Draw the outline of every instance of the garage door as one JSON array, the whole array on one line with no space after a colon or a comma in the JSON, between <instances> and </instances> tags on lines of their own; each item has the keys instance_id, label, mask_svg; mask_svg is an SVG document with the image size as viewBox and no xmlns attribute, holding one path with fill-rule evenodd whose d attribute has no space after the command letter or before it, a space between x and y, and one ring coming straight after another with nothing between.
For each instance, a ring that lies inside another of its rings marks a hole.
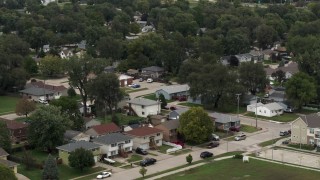
<instances>
[{"instance_id":1,"label":"garage door","mask_svg":"<svg viewBox=\"0 0 320 180\"><path fill-rule=\"evenodd\" d=\"M98 156L94 156L94 161L97 162L98 162Z\"/></svg>"},{"instance_id":2,"label":"garage door","mask_svg":"<svg viewBox=\"0 0 320 180\"><path fill-rule=\"evenodd\" d=\"M141 144L139 147L145 150L148 150L149 148L149 144L147 143L145 144Z\"/></svg>"}]
</instances>

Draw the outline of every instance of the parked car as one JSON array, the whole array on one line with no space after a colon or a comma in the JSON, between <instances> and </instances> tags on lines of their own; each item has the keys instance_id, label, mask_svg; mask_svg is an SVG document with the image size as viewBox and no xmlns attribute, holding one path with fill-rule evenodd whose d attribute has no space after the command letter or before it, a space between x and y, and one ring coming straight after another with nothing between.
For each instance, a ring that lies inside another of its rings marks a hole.
<instances>
[{"instance_id":1,"label":"parked car","mask_svg":"<svg viewBox=\"0 0 320 180\"><path fill-rule=\"evenodd\" d=\"M171 143L173 143L179 145L183 146L182 147L183 149L185 144L183 143L185 142L179 141L175 141Z\"/></svg>"},{"instance_id":2,"label":"parked car","mask_svg":"<svg viewBox=\"0 0 320 180\"><path fill-rule=\"evenodd\" d=\"M142 166L146 166L150 165L155 164L157 160L153 158L147 158L143 160L140 162L141 167Z\"/></svg>"},{"instance_id":3,"label":"parked car","mask_svg":"<svg viewBox=\"0 0 320 180\"><path fill-rule=\"evenodd\" d=\"M239 132L240 131L240 127L233 126L228 129L231 131Z\"/></svg>"},{"instance_id":4,"label":"parked car","mask_svg":"<svg viewBox=\"0 0 320 180\"><path fill-rule=\"evenodd\" d=\"M284 112L289 113L293 113L294 112L294 108L293 108L289 106L285 109L284 108Z\"/></svg>"},{"instance_id":5,"label":"parked car","mask_svg":"<svg viewBox=\"0 0 320 180\"><path fill-rule=\"evenodd\" d=\"M206 158L214 156L213 155L213 153L206 151L202 152L201 151L200 157L202 158Z\"/></svg>"},{"instance_id":6,"label":"parked car","mask_svg":"<svg viewBox=\"0 0 320 180\"><path fill-rule=\"evenodd\" d=\"M147 81L147 83L152 83L153 81L153 79L152 78L148 78Z\"/></svg>"},{"instance_id":7,"label":"parked car","mask_svg":"<svg viewBox=\"0 0 320 180\"><path fill-rule=\"evenodd\" d=\"M143 78L139 78L139 82L143 82L145 80Z\"/></svg>"},{"instance_id":8,"label":"parked car","mask_svg":"<svg viewBox=\"0 0 320 180\"><path fill-rule=\"evenodd\" d=\"M244 134L239 134L241 135L237 135L235 138L235 141L245 140L246 139L246 135Z\"/></svg>"},{"instance_id":9,"label":"parked car","mask_svg":"<svg viewBox=\"0 0 320 180\"><path fill-rule=\"evenodd\" d=\"M105 172L101 172L99 175L98 174L96 178L99 179L103 179L109 177L111 177L112 173L110 172L109 172L103 171Z\"/></svg>"},{"instance_id":10,"label":"parked car","mask_svg":"<svg viewBox=\"0 0 320 180\"><path fill-rule=\"evenodd\" d=\"M221 138L217 135L212 133L211 136L211 140L214 141L219 141L220 139Z\"/></svg>"},{"instance_id":11,"label":"parked car","mask_svg":"<svg viewBox=\"0 0 320 180\"><path fill-rule=\"evenodd\" d=\"M282 144L289 144L290 143L290 139L283 141Z\"/></svg>"},{"instance_id":12,"label":"parked car","mask_svg":"<svg viewBox=\"0 0 320 180\"><path fill-rule=\"evenodd\" d=\"M212 149L210 148L218 147L219 146L219 142L215 141L211 142L207 145L207 148Z\"/></svg>"},{"instance_id":13,"label":"parked car","mask_svg":"<svg viewBox=\"0 0 320 180\"><path fill-rule=\"evenodd\" d=\"M138 84L134 84L130 87L135 88L140 88L140 85Z\"/></svg>"},{"instance_id":14,"label":"parked car","mask_svg":"<svg viewBox=\"0 0 320 180\"><path fill-rule=\"evenodd\" d=\"M138 149L137 147L135 151L137 154L146 155L149 153L147 151L143 149L138 147Z\"/></svg>"},{"instance_id":15,"label":"parked car","mask_svg":"<svg viewBox=\"0 0 320 180\"><path fill-rule=\"evenodd\" d=\"M174 111L172 110L176 110L178 109L174 106L172 106L171 105L170 110Z\"/></svg>"},{"instance_id":16,"label":"parked car","mask_svg":"<svg viewBox=\"0 0 320 180\"><path fill-rule=\"evenodd\" d=\"M287 131L280 131L279 135L281 136L285 136L289 135L289 132Z\"/></svg>"}]
</instances>

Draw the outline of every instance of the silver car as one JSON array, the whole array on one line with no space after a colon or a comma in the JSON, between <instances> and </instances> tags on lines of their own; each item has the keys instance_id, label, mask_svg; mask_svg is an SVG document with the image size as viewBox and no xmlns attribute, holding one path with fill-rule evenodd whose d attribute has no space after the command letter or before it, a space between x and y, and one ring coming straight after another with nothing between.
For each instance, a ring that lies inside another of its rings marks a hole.
<instances>
[{"instance_id":1,"label":"silver car","mask_svg":"<svg viewBox=\"0 0 320 180\"><path fill-rule=\"evenodd\" d=\"M245 140L246 139L246 135L244 134L240 134L242 135L238 135L235 137L235 141Z\"/></svg>"}]
</instances>

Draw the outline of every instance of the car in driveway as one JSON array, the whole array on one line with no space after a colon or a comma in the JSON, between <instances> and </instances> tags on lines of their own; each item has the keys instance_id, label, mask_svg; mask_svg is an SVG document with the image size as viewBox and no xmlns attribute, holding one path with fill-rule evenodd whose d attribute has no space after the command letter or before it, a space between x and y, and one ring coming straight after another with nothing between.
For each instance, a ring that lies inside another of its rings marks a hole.
<instances>
[{"instance_id":1,"label":"car in driveway","mask_svg":"<svg viewBox=\"0 0 320 180\"><path fill-rule=\"evenodd\" d=\"M141 148L136 148L135 152L138 154L145 155L149 154L148 153L147 151Z\"/></svg>"},{"instance_id":2,"label":"car in driveway","mask_svg":"<svg viewBox=\"0 0 320 180\"><path fill-rule=\"evenodd\" d=\"M213 153L206 151L202 152L201 151L200 158L204 158L202 159L206 158L213 157Z\"/></svg>"},{"instance_id":3,"label":"car in driveway","mask_svg":"<svg viewBox=\"0 0 320 180\"><path fill-rule=\"evenodd\" d=\"M134 88L140 88L140 85L138 84L132 84L131 87Z\"/></svg>"},{"instance_id":4,"label":"car in driveway","mask_svg":"<svg viewBox=\"0 0 320 180\"><path fill-rule=\"evenodd\" d=\"M211 140L214 141L219 141L220 139L221 138L217 135L212 133L211 136Z\"/></svg>"},{"instance_id":5,"label":"car in driveway","mask_svg":"<svg viewBox=\"0 0 320 180\"><path fill-rule=\"evenodd\" d=\"M147 81L147 83L152 83L153 81L153 79L152 78L148 78Z\"/></svg>"},{"instance_id":6,"label":"car in driveway","mask_svg":"<svg viewBox=\"0 0 320 180\"><path fill-rule=\"evenodd\" d=\"M282 136L286 136L290 134L288 131L280 131L279 135Z\"/></svg>"},{"instance_id":7,"label":"car in driveway","mask_svg":"<svg viewBox=\"0 0 320 180\"><path fill-rule=\"evenodd\" d=\"M109 172L103 171L105 172L101 172L99 175L98 174L96 178L99 179L103 179L109 177L111 177L112 173L110 172Z\"/></svg>"},{"instance_id":8,"label":"car in driveway","mask_svg":"<svg viewBox=\"0 0 320 180\"><path fill-rule=\"evenodd\" d=\"M150 165L155 164L157 160L153 158L147 158L143 160L140 162L141 167L142 166L146 166Z\"/></svg>"},{"instance_id":9,"label":"car in driveway","mask_svg":"<svg viewBox=\"0 0 320 180\"><path fill-rule=\"evenodd\" d=\"M235 141L239 141L244 140L246 139L246 135L245 134L242 134L235 136Z\"/></svg>"},{"instance_id":10,"label":"car in driveway","mask_svg":"<svg viewBox=\"0 0 320 180\"><path fill-rule=\"evenodd\" d=\"M211 142L207 145L208 150L209 149L214 148L219 146L219 142L215 141Z\"/></svg>"}]
</instances>

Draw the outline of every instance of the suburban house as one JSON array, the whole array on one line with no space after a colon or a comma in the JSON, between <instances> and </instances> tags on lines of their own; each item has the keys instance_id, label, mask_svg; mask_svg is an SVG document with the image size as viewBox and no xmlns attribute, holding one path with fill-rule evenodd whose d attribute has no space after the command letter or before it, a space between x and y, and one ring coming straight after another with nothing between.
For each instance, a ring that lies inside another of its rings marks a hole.
<instances>
[{"instance_id":1,"label":"suburban house","mask_svg":"<svg viewBox=\"0 0 320 180\"><path fill-rule=\"evenodd\" d=\"M42 49L44 53L46 53L50 51L50 45L48 43L47 45L43 45L43 48Z\"/></svg>"},{"instance_id":2,"label":"suburban house","mask_svg":"<svg viewBox=\"0 0 320 180\"><path fill-rule=\"evenodd\" d=\"M133 130L133 129L141 127L141 125L139 124L130 124L132 125L123 126L123 131L125 132Z\"/></svg>"},{"instance_id":3,"label":"suburban house","mask_svg":"<svg viewBox=\"0 0 320 180\"><path fill-rule=\"evenodd\" d=\"M180 124L179 120L178 119L174 120L167 121L156 126L154 127L163 131L163 140L169 142L176 142L178 139L178 132L177 130Z\"/></svg>"},{"instance_id":4,"label":"suburban house","mask_svg":"<svg viewBox=\"0 0 320 180\"><path fill-rule=\"evenodd\" d=\"M240 121L239 117L231 115L219 113L212 113L208 115L213 118L214 118L214 124L216 129L223 130L229 130L230 127L240 127Z\"/></svg>"},{"instance_id":5,"label":"suburban house","mask_svg":"<svg viewBox=\"0 0 320 180\"><path fill-rule=\"evenodd\" d=\"M267 99L273 102L282 102L286 101L285 88L281 87L276 87L276 88L269 90L268 93L269 94Z\"/></svg>"},{"instance_id":6,"label":"suburban house","mask_svg":"<svg viewBox=\"0 0 320 180\"><path fill-rule=\"evenodd\" d=\"M135 69L128 69L127 71L127 75L137 78L139 75L139 71Z\"/></svg>"},{"instance_id":7,"label":"suburban house","mask_svg":"<svg viewBox=\"0 0 320 180\"><path fill-rule=\"evenodd\" d=\"M82 132L78 131L70 130L66 130L66 132L64 134L64 140L69 142L84 141L89 141L90 139L90 135L88 135Z\"/></svg>"},{"instance_id":8,"label":"suburban house","mask_svg":"<svg viewBox=\"0 0 320 180\"><path fill-rule=\"evenodd\" d=\"M249 62L253 61L253 55L252 55L249 53L244 53L246 54L241 54L228 56L224 56L220 58L220 62L224 65L241 65L239 64L245 62Z\"/></svg>"},{"instance_id":9,"label":"suburban house","mask_svg":"<svg viewBox=\"0 0 320 180\"><path fill-rule=\"evenodd\" d=\"M156 149L158 145L159 146L162 146L162 142L163 136L162 130L156 128L146 127L138 127L140 128L136 128L130 131L127 131L126 134L132 137L133 137L133 149L135 149L139 147L146 150L149 149Z\"/></svg>"},{"instance_id":10,"label":"suburban house","mask_svg":"<svg viewBox=\"0 0 320 180\"><path fill-rule=\"evenodd\" d=\"M85 128L86 130L93 126L100 125L101 125L101 122L95 119L88 118L84 118Z\"/></svg>"},{"instance_id":11,"label":"suburban house","mask_svg":"<svg viewBox=\"0 0 320 180\"><path fill-rule=\"evenodd\" d=\"M41 0L41 3L45 6L46 6L50 3L53 2L57 2L57 0Z\"/></svg>"},{"instance_id":12,"label":"suburban house","mask_svg":"<svg viewBox=\"0 0 320 180\"><path fill-rule=\"evenodd\" d=\"M283 112L284 108L282 106L275 102L272 103L266 104L265 104L262 106L257 107L257 110L255 114L260 115L258 116L272 117L274 116L283 114Z\"/></svg>"},{"instance_id":13,"label":"suburban house","mask_svg":"<svg viewBox=\"0 0 320 180\"><path fill-rule=\"evenodd\" d=\"M265 105L263 103L259 102L258 103L254 103L249 105L247 105L247 111L250 112L256 112L256 108Z\"/></svg>"},{"instance_id":14,"label":"suburban house","mask_svg":"<svg viewBox=\"0 0 320 180\"><path fill-rule=\"evenodd\" d=\"M17 174L17 166L20 165L16 163L11 161L7 160L7 156L9 156L9 155L4 149L0 147L0 164L9 168L13 170L15 174L16 172Z\"/></svg>"},{"instance_id":15,"label":"suburban house","mask_svg":"<svg viewBox=\"0 0 320 180\"><path fill-rule=\"evenodd\" d=\"M129 106L128 114L135 114L140 117L146 117L149 115L155 115L160 113L161 109L160 104L161 106L161 102L156 101L143 98L136 98L128 101L127 102Z\"/></svg>"},{"instance_id":16,"label":"suburban house","mask_svg":"<svg viewBox=\"0 0 320 180\"><path fill-rule=\"evenodd\" d=\"M248 53L252 56L252 59L255 63L260 62L262 62L264 60L264 56L262 52L263 51L256 50L252 50Z\"/></svg>"},{"instance_id":17,"label":"suburban house","mask_svg":"<svg viewBox=\"0 0 320 180\"><path fill-rule=\"evenodd\" d=\"M270 60L272 56L272 54L276 54L274 53L276 52L270 49L264 49L266 50L262 50L262 55L263 53L264 60Z\"/></svg>"},{"instance_id":18,"label":"suburban house","mask_svg":"<svg viewBox=\"0 0 320 180\"><path fill-rule=\"evenodd\" d=\"M10 138L12 143L18 143L22 141L25 141L27 138L28 125L29 124L20 122L13 120L9 120L1 118L0 117L0 121L1 121L5 122L8 129L10 133Z\"/></svg>"},{"instance_id":19,"label":"suburban house","mask_svg":"<svg viewBox=\"0 0 320 180\"><path fill-rule=\"evenodd\" d=\"M291 123L291 142L293 143L297 143L315 145L320 146L320 112L312 114L310 114L305 116L301 116Z\"/></svg>"},{"instance_id":20,"label":"suburban house","mask_svg":"<svg viewBox=\"0 0 320 180\"><path fill-rule=\"evenodd\" d=\"M41 81L36 81L38 82L33 82L26 84L26 89L20 91L21 94L28 97L30 99L36 101L41 97L45 97L50 100L53 99L58 99L62 96L67 96L67 88L62 85L58 86L57 86L46 84L45 83Z\"/></svg>"},{"instance_id":21,"label":"suburban house","mask_svg":"<svg viewBox=\"0 0 320 180\"><path fill-rule=\"evenodd\" d=\"M72 50L65 48L62 50L61 50L59 54L61 59L64 59L72 57L74 55L72 51Z\"/></svg>"},{"instance_id":22,"label":"suburban house","mask_svg":"<svg viewBox=\"0 0 320 180\"><path fill-rule=\"evenodd\" d=\"M152 67L147 67L142 69L141 74L144 77L158 78L162 76L164 73L165 72L163 68L162 67L154 66L150 66Z\"/></svg>"},{"instance_id":23,"label":"suburban house","mask_svg":"<svg viewBox=\"0 0 320 180\"><path fill-rule=\"evenodd\" d=\"M108 134L113 133L121 132L121 129L114 123L107 123L109 124L104 124L93 126L86 131L85 133L91 136L96 137Z\"/></svg>"},{"instance_id":24,"label":"suburban house","mask_svg":"<svg viewBox=\"0 0 320 180\"><path fill-rule=\"evenodd\" d=\"M167 117L162 115L151 115L149 116L148 117L149 123L150 123L154 126L155 126L167 121Z\"/></svg>"},{"instance_id":25,"label":"suburban house","mask_svg":"<svg viewBox=\"0 0 320 180\"><path fill-rule=\"evenodd\" d=\"M272 74L279 70L283 71L285 73L285 77L286 79L290 79L293 75L299 72L298 63L290 61L289 63L284 65L285 66L279 67L274 69L269 67L265 68L264 69L266 73L268 79L270 80L274 80L274 77L273 79Z\"/></svg>"},{"instance_id":26,"label":"suburban house","mask_svg":"<svg viewBox=\"0 0 320 180\"><path fill-rule=\"evenodd\" d=\"M101 150L101 154L104 155L105 154L109 159L109 157L113 157L117 155L119 155L123 157L127 157L127 152L131 152L132 150L133 142L132 140L133 138L127 135L125 135L121 133L111 133L113 134L108 134L94 139L91 141L97 144L101 145L100 150Z\"/></svg>"},{"instance_id":27,"label":"suburban house","mask_svg":"<svg viewBox=\"0 0 320 180\"><path fill-rule=\"evenodd\" d=\"M124 87L132 84L133 82L134 77L123 74L121 74L118 78L120 83L120 87Z\"/></svg>"},{"instance_id":28,"label":"suburban house","mask_svg":"<svg viewBox=\"0 0 320 180\"><path fill-rule=\"evenodd\" d=\"M190 89L189 85L172 85L170 86L163 86L155 92L157 98L159 98L160 94L163 94L166 100L170 100L175 99L178 97L183 96L188 96L189 94L189 89Z\"/></svg>"},{"instance_id":29,"label":"suburban house","mask_svg":"<svg viewBox=\"0 0 320 180\"><path fill-rule=\"evenodd\" d=\"M59 158L61 158L63 163L67 165L69 164L69 162L68 158L70 154L71 153L75 151L76 149L83 148L83 149L92 151L94 158L94 159L96 163L99 159L101 152L100 154L100 149L101 145L90 142L84 141L78 141L76 142L67 144L57 147L56 147L59 151Z\"/></svg>"},{"instance_id":30,"label":"suburban house","mask_svg":"<svg viewBox=\"0 0 320 180\"><path fill-rule=\"evenodd\" d=\"M170 120L172 120L179 119L179 118L181 115L182 114L185 112L189 110L189 108L179 108L181 109L174 110L169 113L168 118Z\"/></svg>"}]
</instances>

